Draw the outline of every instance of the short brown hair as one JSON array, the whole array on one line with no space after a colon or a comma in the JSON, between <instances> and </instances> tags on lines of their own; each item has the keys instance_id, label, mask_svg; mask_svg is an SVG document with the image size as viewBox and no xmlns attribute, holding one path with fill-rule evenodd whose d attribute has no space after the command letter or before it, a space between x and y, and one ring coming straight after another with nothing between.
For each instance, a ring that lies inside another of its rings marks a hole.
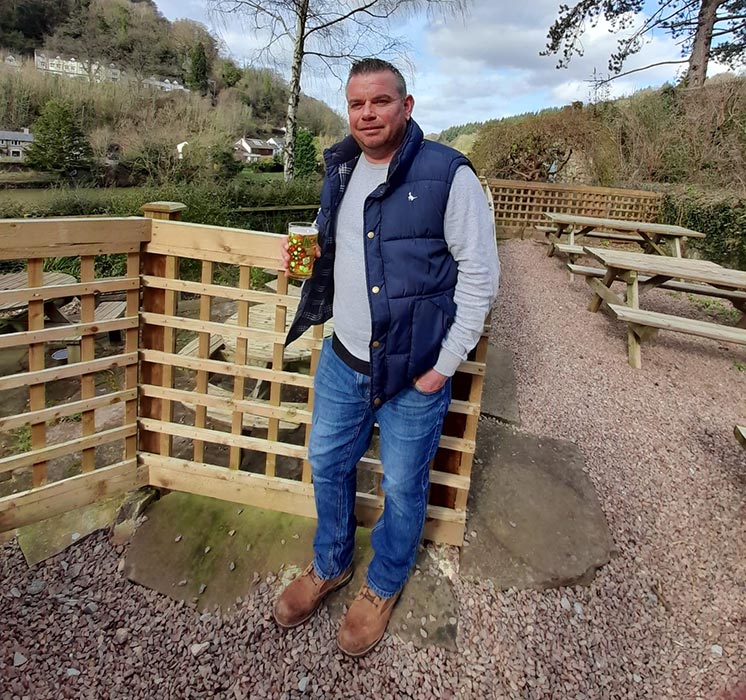
<instances>
[{"instance_id":1,"label":"short brown hair","mask_svg":"<svg viewBox=\"0 0 746 700\"><path fill-rule=\"evenodd\" d=\"M395 77L397 91L402 99L406 98L408 93L405 79L399 70L392 64L387 61L376 58L366 58L355 62L350 69L347 81L347 85L353 76L384 72L391 72Z\"/></svg>"}]
</instances>

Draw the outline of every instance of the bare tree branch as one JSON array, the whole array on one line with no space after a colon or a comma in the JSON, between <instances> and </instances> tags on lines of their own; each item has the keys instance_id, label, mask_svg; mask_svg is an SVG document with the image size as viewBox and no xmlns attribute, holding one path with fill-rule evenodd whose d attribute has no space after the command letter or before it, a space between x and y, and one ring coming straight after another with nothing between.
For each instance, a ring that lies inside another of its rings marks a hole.
<instances>
[{"instance_id":1,"label":"bare tree branch","mask_svg":"<svg viewBox=\"0 0 746 700\"><path fill-rule=\"evenodd\" d=\"M646 66L615 74L603 79L594 79L588 82L592 82L595 87L599 87L609 83L619 78L656 67L664 65L674 65L688 63L688 58L675 61L664 61L650 64Z\"/></svg>"}]
</instances>

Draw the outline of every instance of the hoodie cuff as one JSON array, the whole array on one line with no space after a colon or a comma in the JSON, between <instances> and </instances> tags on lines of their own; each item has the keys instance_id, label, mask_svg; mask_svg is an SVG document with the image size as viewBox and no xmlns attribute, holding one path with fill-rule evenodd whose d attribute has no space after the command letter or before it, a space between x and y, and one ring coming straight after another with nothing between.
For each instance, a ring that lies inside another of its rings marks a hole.
<instances>
[{"instance_id":1,"label":"hoodie cuff","mask_svg":"<svg viewBox=\"0 0 746 700\"><path fill-rule=\"evenodd\" d=\"M443 375L448 377L452 377L462 362L462 358L449 350L444 348L441 348L439 356L434 368L438 372Z\"/></svg>"}]
</instances>

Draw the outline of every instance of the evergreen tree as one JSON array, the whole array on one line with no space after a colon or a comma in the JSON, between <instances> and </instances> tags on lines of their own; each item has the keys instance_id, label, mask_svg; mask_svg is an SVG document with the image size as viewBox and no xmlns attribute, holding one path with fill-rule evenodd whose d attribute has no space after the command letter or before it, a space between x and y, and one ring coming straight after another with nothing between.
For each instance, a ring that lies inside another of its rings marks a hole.
<instances>
[{"instance_id":1,"label":"evergreen tree","mask_svg":"<svg viewBox=\"0 0 746 700\"><path fill-rule=\"evenodd\" d=\"M187 79L187 86L191 89L199 92L203 95L207 94L208 82L208 63L204 43L200 42L193 47L190 57L190 64Z\"/></svg>"},{"instance_id":2,"label":"evergreen tree","mask_svg":"<svg viewBox=\"0 0 746 700\"><path fill-rule=\"evenodd\" d=\"M316 171L317 163L317 156L316 149L313 142L313 136L309 130L300 128L297 133L295 143L295 177L307 177L311 175Z\"/></svg>"},{"instance_id":3,"label":"evergreen tree","mask_svg":"<svg viewBox=\"0 0 746 700\"><path fill-rule=\"evenodd\" d=\"M32 167L66 176L73 176L78 169L91 167L92 149L69 104L51 99L45 106L33 127L34 142L27 151L27 162Z\"/></svg>"},{"instance_id":4,"label":"evergreen tree","mask_svg":"<svg viewBox=\"0 0 746 700\"><path fill-rule=\"evenodd\" d=\"M221 62L220 77L224 86L228 88L233 87L242 79L243 75L242 71L231 60L225 59Z\"/></svg>"}]
</instances>

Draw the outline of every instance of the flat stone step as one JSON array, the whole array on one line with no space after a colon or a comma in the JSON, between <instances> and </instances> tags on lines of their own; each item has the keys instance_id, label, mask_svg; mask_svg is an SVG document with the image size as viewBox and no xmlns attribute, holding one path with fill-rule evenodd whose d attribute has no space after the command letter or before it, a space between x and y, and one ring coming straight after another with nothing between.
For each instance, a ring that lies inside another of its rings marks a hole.
<instances>
[{"instance_id":1,"label":"flat stone step","mask_svg":"<svg viewBox=\"0 0 746 700\"><path fill-rule=\"evenodd\" d=\"M537 437L483 418L479 424L476 455L468 506L467 533L477 533L461 551L461 575L490 579L499 588L544 588L590 584L598 569L610 560L613 547L611 536L595 490L584 469L584 462L577 446L569 441Z\"/></svg>"}]
</instances>

